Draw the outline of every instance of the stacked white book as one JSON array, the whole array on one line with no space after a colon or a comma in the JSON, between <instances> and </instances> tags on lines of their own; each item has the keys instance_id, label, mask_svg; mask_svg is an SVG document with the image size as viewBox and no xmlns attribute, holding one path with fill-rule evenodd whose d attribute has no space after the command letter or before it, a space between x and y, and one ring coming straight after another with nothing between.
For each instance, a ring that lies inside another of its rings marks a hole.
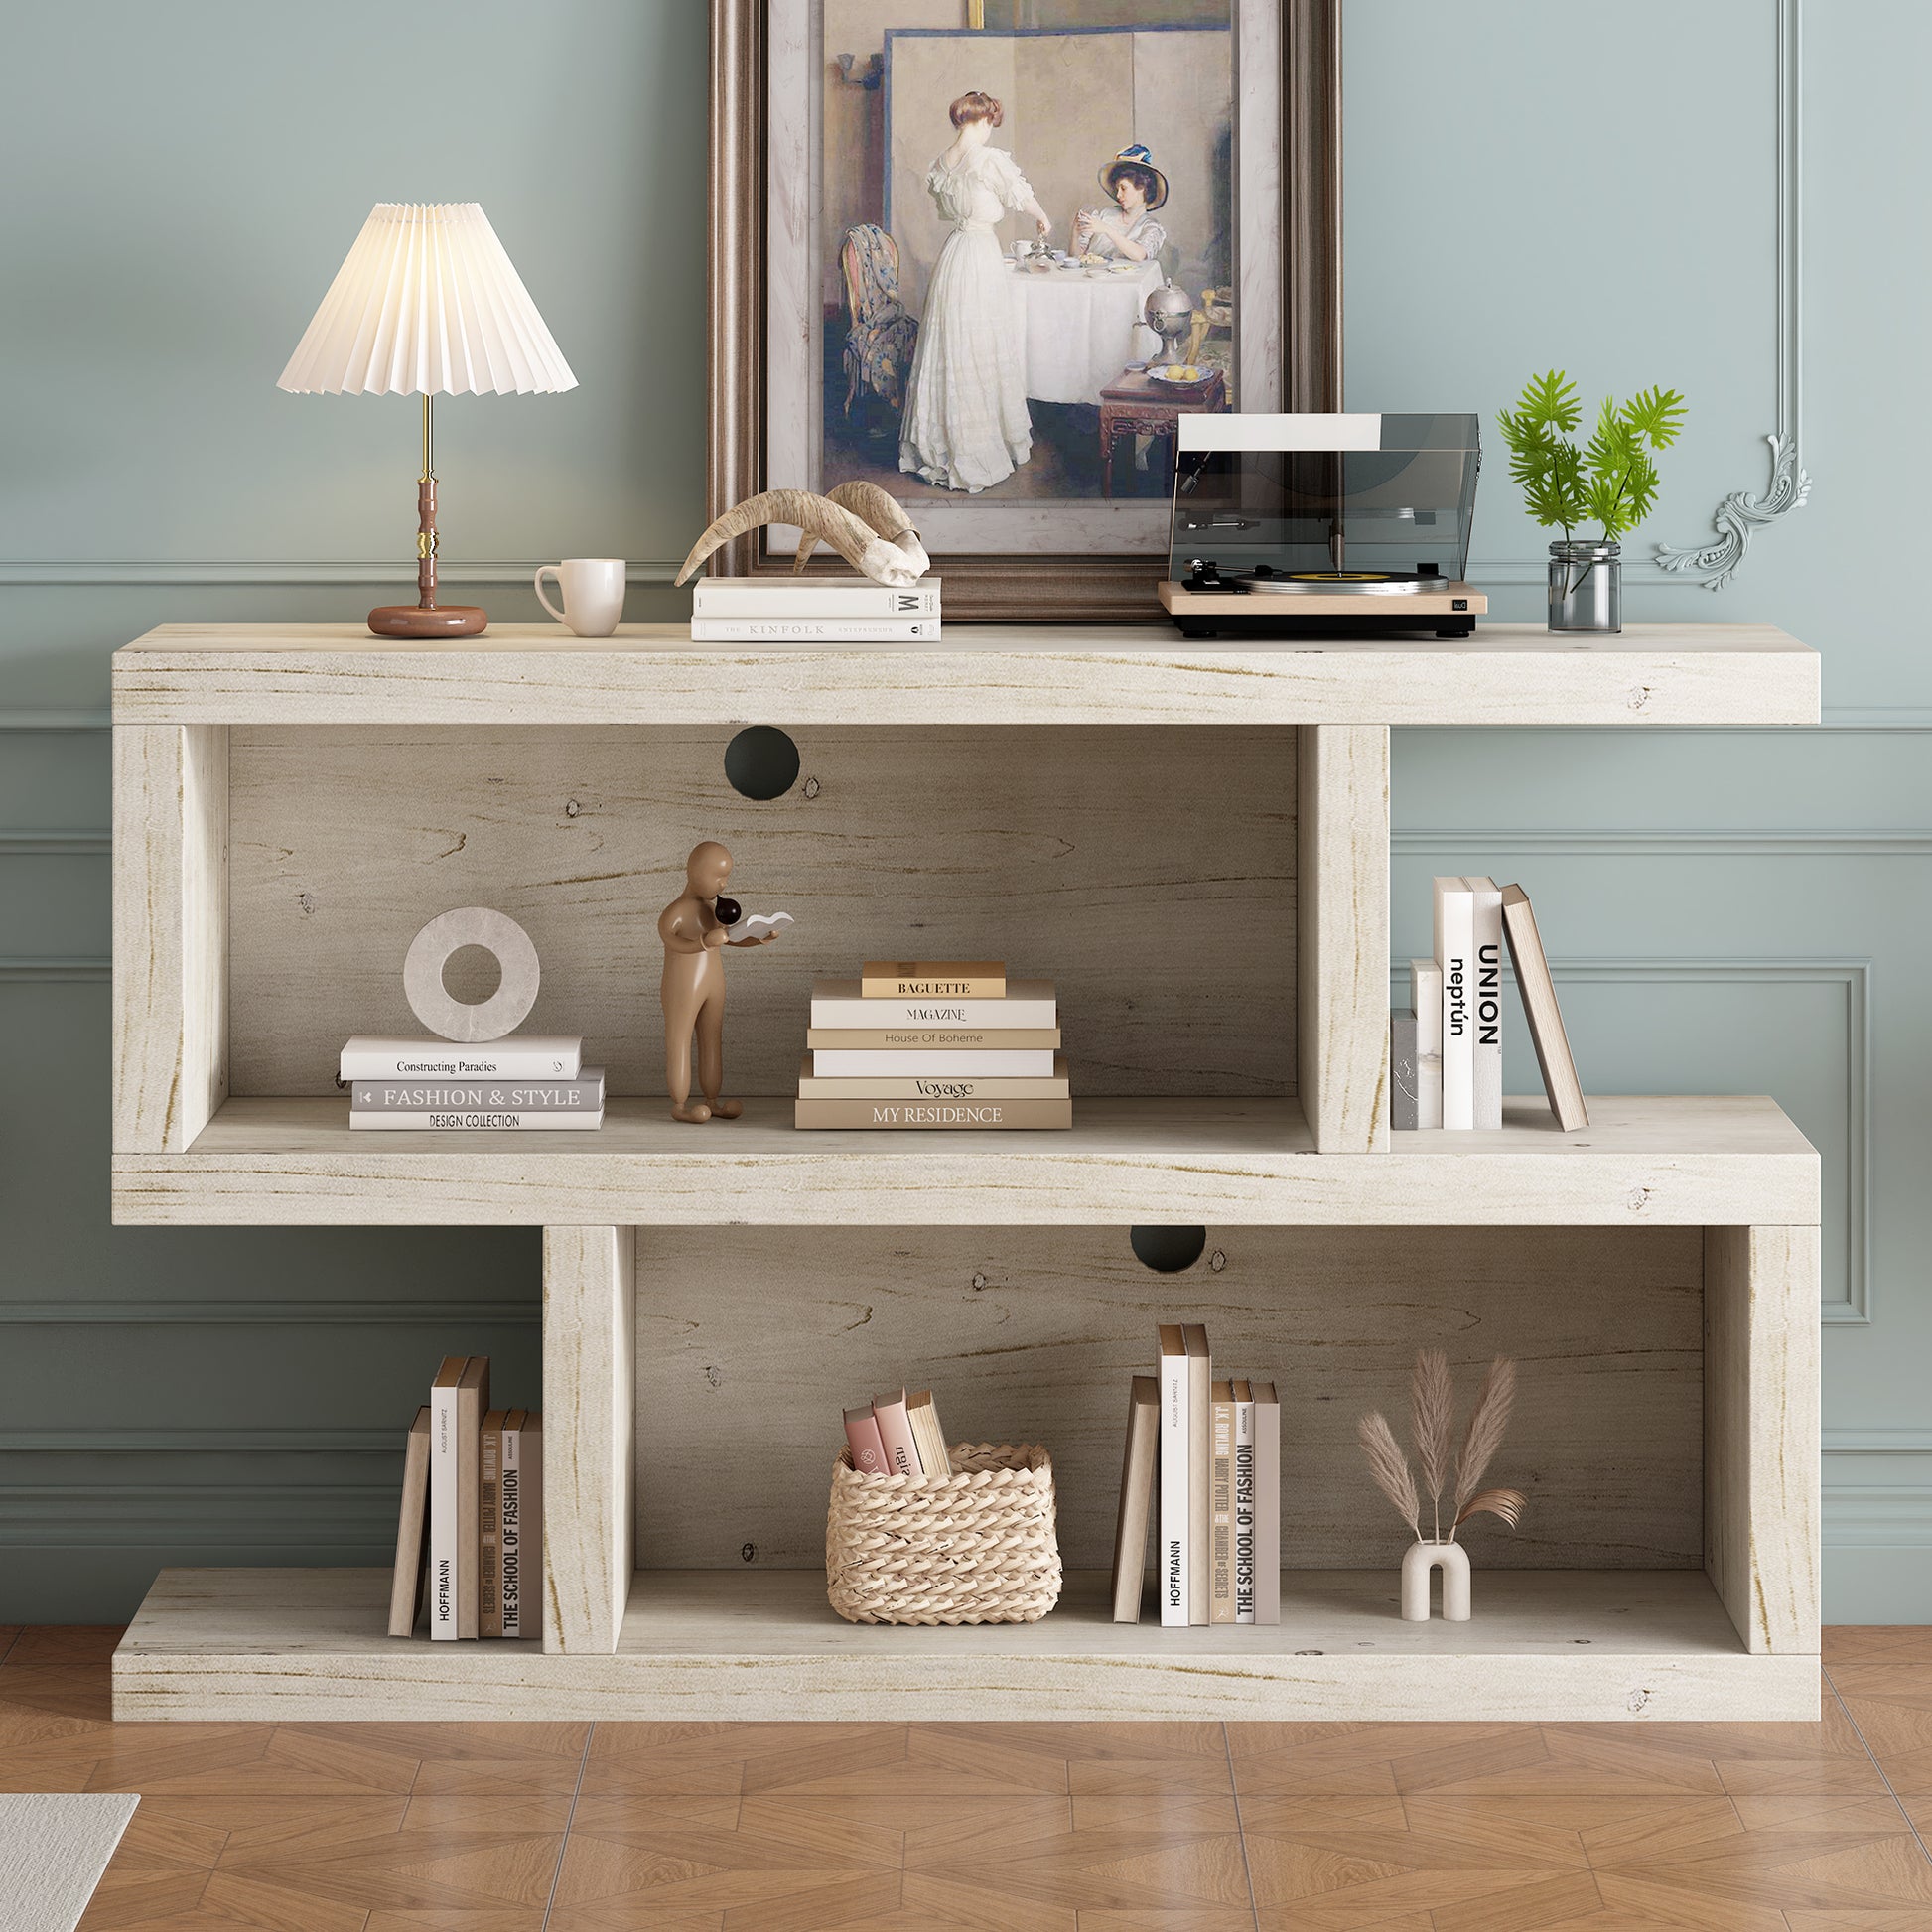
<instances>
[{"instance_id":1,"label":"stacked white book","mask_svg":"<svg viewBox=\"0 0 1932 1932\"><path fill-rule=\"evenodd\" d=\"M694 641L717 642L798 641L936 641L940 635L940 579L927 578L908 588L893 588L862 578L794 578L775 575L749 579L707 578L695 584L691 634Z\"/></svg>"},{"instance_id":2,"label":"stacked white book","mask_svg":"<svg viewBox=\"0 0 1932 1932\"><path fill-rule=\"evenodd\" d=\"M896 1130L1045 1129L1071 1127L1069 1084L1052 982L1008 980L1003 961L876 961L866 963L860 980L818 982L813 990L807 1057L802 1066L794 1124L799 1128Z\"/></svg>"},{"instance_id":3,"label":"stacked white book","mask_svg":"<svg viewBox=\"0 0 1932 1932\"><path fill-rule=\"evenodd\" d=\"M483 1044L462 1045L443 1039L354 1036L342 1049L339 1078L350 1093L350 1129L476 1131L586 1130L603 1125L604 1069L583 1067L581 1037L512 1035Z\"/></svg>"}]
</instances>

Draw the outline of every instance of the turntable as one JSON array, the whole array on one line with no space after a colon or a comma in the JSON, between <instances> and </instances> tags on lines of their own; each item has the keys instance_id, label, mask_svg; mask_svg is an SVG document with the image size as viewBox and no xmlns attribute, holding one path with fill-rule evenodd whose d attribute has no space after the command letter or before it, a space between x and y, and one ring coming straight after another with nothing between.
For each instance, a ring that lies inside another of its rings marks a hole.
<instances>
[{"instance_id":1,"label":"turntable","mask_svg":"<svg viewBox=\"0 0 1932 1932\"><path fill-rule=\"evenodd\" d=\"M1278 415L1185 414L1178 420L1169 577L1158 588L1163 605L1186 636L1345 636L1424 631L1445 638L1468 636L1487 600L1463 580L1479 461L1477 421L1473 415L1282 414Z\"/></svg>"}]
</instances>

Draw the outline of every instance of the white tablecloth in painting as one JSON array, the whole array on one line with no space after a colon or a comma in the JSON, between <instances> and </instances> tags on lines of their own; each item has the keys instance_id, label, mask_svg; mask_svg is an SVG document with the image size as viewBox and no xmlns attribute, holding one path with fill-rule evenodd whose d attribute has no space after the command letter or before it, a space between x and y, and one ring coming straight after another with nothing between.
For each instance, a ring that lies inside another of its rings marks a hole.
<instances>
[{"instance_id":1,"label":"white tablecloth in painting","mask_svg":"<svg viewBox=\"0 0 1932 1932\"><path fill-rule=\"evenodd\" d=\"M1136 265L1134 272L1096 276L1076 269L1039 273L1010 269L1025 342L1025 392L1030 399L1058 403L1099 403L1101 388L1116 381L1129 362L1146 360L1158 351L1159 340L1141 321L1148 293L1162 283L1161 268L1152 261Z\"/></svg>"}]
</instances>

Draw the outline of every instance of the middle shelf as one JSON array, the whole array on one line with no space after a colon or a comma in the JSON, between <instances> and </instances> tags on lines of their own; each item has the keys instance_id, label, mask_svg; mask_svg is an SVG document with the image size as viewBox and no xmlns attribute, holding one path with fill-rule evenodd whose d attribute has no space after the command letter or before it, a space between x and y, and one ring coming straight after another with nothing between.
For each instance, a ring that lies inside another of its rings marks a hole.
<instances>
[{"instance_id":1,"label":"middle shelf","mask_svg":"<svg viewBox=\"0 0 1932 1932\"><path fill-rule=\"evenodd\" d=\"M1078 1103L1070 1132L906 1135L794 1130L789 1099L748 1098L744 1119L695 1128L670 1121L663 1099L612 1099L601 1131L579 1135L351 1134L345 1098L229 1098L185 1153L118 1153L114 1160L114 1218L124 1224L302 1224L698 1225L728 1222L809 1225L1066 1225L1172 1221L1291 1225L1813 1225L1820 1219L1819 1156L1777 1105L1764 1097L1592 1096L1590 1127L1565 1135L1541 1098L1506 1101L1503 1131L1395 1135L1389 1154L1317 1154L1298 1100L1237 1098L1093 1098Z\"/></svg>"}]
</instances>

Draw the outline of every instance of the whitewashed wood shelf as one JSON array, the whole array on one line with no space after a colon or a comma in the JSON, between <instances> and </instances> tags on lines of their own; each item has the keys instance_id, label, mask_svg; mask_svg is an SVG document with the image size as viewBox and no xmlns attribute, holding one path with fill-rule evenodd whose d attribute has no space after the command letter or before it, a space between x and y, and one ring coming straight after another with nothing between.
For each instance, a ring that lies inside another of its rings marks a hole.
<instances>
[{"instance_id":1,"label":"whitewashed wood shelf","mask_svg":"<svg viewBox=\"0 0 1932 1932\"><path fill-rule=\"evenodd\" d=\"M1503 1131L1395 1135L1388 1153L1319 1154L1297 1101L1077 1099L1071 1131L925 1135L794 1130L789 1099L748 1099L743 1120L696 1129L668 1121L661 1100L612 1099L602 1130L580 1134L464 1136L350 1133L346 1098L229 1099L185 1153L123 1154L114 1159L115 1218L126 1224L703 1224L723 1221L805 1225L1212 1223L1394 1225L1743 1225L1817 1222L1819 1158L1788 1118L1765 1097L1593 1097L1589 1128L1563 1134L1540 1098L1508 1101Z\"/></svg>"},{"instance_id":2,"label":"whitewashed wood shelf","mask_svg":"<svg viewBox=\"0 0 1932 1932\"><path fill-rule=\"evenodd\" d=\"M1539 1100L1511 1102L1501 1133L1391 1135L1388 1050L1390 727L1806 725L1819 717L1817 654L1767 625L1645 625L1594 641L1489 624L1468 640L1183 642L1164 628L950 627L937 645L699 645L671 626L580 642L550 627L499 625L482 639L405 648L345 625L166 625L115 654L114 1220L133 1225L483 1224L543 1227L544 1628L541 1643L441 1645L383 1637L387 1577L368 1572L168 1571L115 1658L116 1715L214 1722L338 1718L1242 1718L1805 1719L1819 1709L1818 1155L1769 1099L1594 1097L1590 1128L1563 1135ZM808 981L916 939L930 956L1007 954L1059 979L1076 1099L1071 1132L916 1135L795 1132L788 1099L751 1098L742 1121L684 1128L653 1098L616 1097L595 1135L351 1135L332 1068L349 1033L411 1031L397 973L411 935L453 904L498 904L529 925L545 968L532 1030L581 1034L620 1097L657 1090L655 916L698 837L724 838L754 885L812 917L734 976L727 1074L739 1094L780 1094L795 1076ZM857 1630L831 1615L813 1560L824 1451L856 1364L894 1381L927 1354L929 1379L1055 1449L1069 1594L1041 1625L980 1630ZM1290 1573L1279 1631L1170 1631L1106 1621L1090 1567L1110 1543L1119 1423L1088 1404L1125 1387L1152 1319L1201 1303L1242 1373L1270 1373L1310 1425L1292 1444L1303 1559L1350 1567ZM1355 1507L1329 1401L1388 1402L1417 1347L1447 1340L1466 1368L1500 1349L1537 1361L1515 1437L1566 1523L1478 1568L1476 1621L1408 1627L1394 1614L1394 1528ZM724 744L748 722L793 730L807 764L780 800L743 800L723 780ZM1216 1229L1213 1274L1149 1278L1120 1230L1152 1222ZM733 1452L667 1481L665 1467L730 1417Z\"/></svg>"},{"instance_id":3,"label":"whitewashed wood shelf","mask_svg":"<svg viewBox=\"0 0 1932 1932\"><path fill-rule=\"evenodd\" d=\"M611 639L577 640L551 625L495 624L483 637L411 647L371 637L361 625L164 625L116 653L112 683L116 724L677 724L759 720L783 724L1309 724L1385 726L1816 724L1820 710L1818 653L1772 626L1752 624L1630 625L1613 638L1557 637L1541 626L1483 623L1470 639L1181 641L1164 624L1140 628L1005 625L949 625L938 644L698 644L681 625L625 625Z\"/></svg>"},{"instance_id":4,"label":"whitewashed wood shelf","mask_svg":"<svg viewBox=\"0 0 1932 1932\"><path fill-rule=\"evenodd\" d=\"M382 1713L391 1720L1023 1722L1151 1720L1634 1721L1817 1720L1820 1689L1816 1658L1749 1656L1708 1580L1698 1571L1503 1571L1477 1575L1475 1614L1467 1625L1401 1623L1392 1571L1286 1571L1280 1627L1177 1629L1112 1623L1101 1572L1071 1573L1059 1608L1036 1624L933 1629L851 1626L829 1610L820 1572L643 1572L634 1577L615 1654L543 1657L531 1643L443 1645L379 1635L389 1585L382 1571L165 1571L114 1659L116 1715L207 1723L313 1722Z\"/></svg>"}]
</instances>

